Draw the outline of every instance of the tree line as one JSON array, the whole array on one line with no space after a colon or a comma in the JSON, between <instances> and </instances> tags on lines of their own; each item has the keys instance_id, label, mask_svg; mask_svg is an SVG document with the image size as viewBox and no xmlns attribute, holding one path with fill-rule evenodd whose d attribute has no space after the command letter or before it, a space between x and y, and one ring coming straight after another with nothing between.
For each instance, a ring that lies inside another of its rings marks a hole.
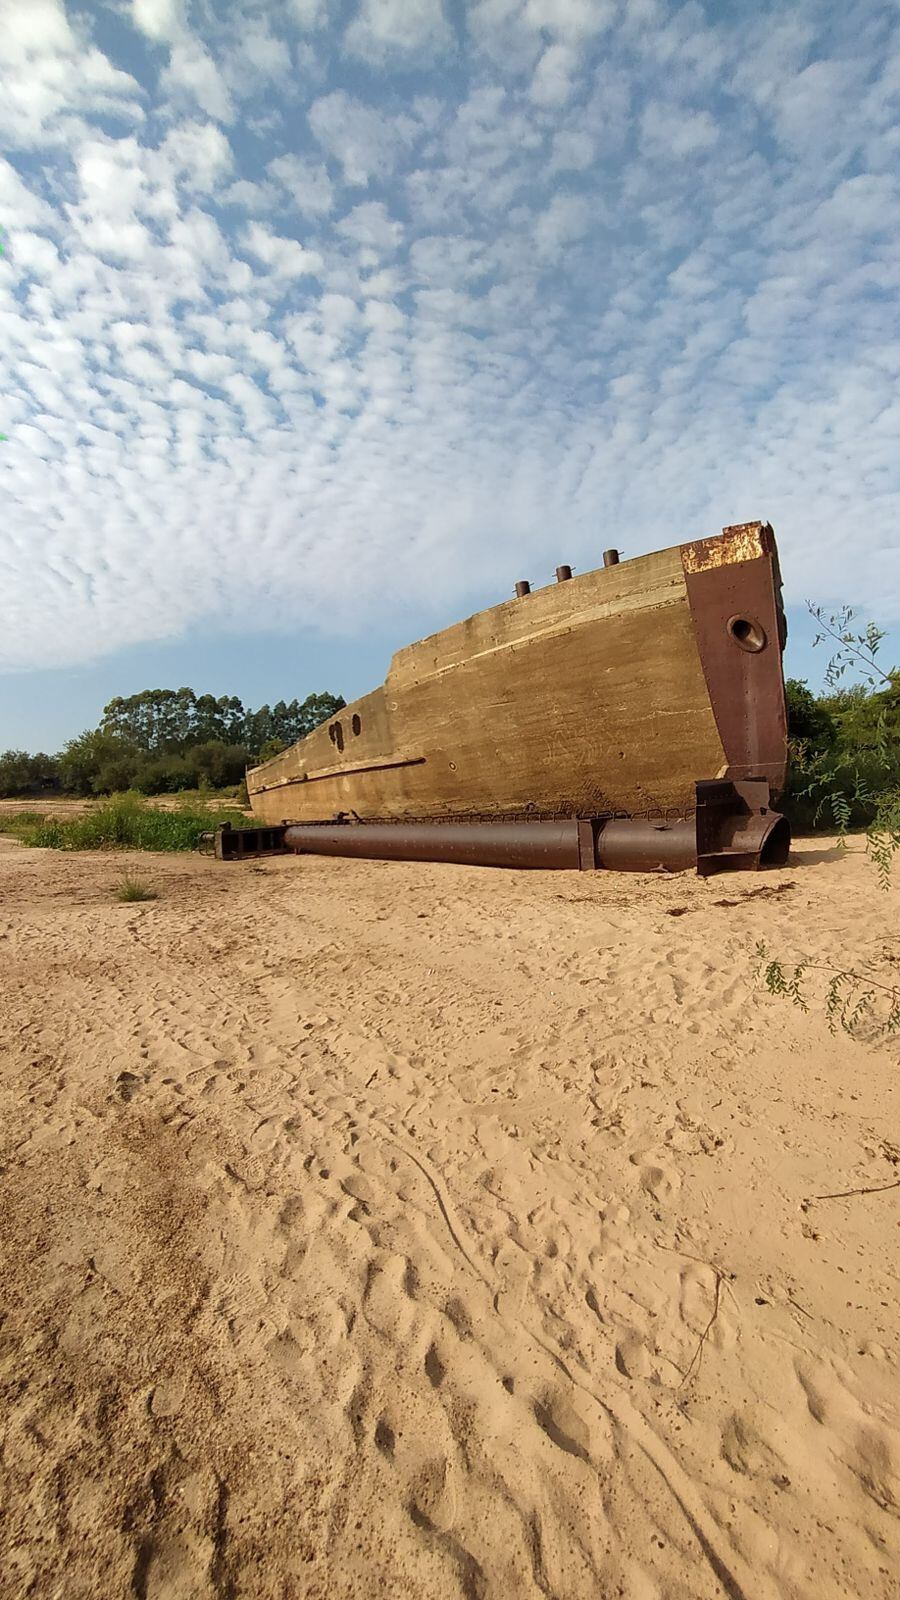
<instances>
[{"instance_id":1,"label":"tree line","mask_svg":"<svg viewBox=\"0 0 900 1600\"><path fill-rule=\"evenodd\" d=\"M106 794L132 789L150 795L203 787L222 788L241 783L246 767L271 757L306 735L345 705L344 698L323 692L250 710L235 696L196 695L190 687L175 689L150 689L128 697L116 697L105 706L98 726L71 739L57 755L10 750L0 755L0 797L28 796L55 790L76 795Z\"/></svg>"}]
</instances>

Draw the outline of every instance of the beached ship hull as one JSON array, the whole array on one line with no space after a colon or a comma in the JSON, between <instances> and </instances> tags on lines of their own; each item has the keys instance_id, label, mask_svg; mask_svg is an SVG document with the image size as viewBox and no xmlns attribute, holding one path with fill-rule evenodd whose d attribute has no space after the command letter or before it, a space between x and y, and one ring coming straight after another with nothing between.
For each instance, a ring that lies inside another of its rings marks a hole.
<instances>
[{"instance_id":1,"label":"beached ship hull","mask_svg":"<svg viewBox=\"0 0 900 1600\"><path fill-rule=\"evenodd\" d=\"M750 523L724 529L724 533L576 576L505 602L396 653L384 684L286 751L247 773L251 807L260 824L317 823L348 814L370 822L693 814L698 779L762 779L776 796L784 786L787 764L787 727L781 659L785 631L775 539L768 524Z\"/></svg>"}]
</instances>

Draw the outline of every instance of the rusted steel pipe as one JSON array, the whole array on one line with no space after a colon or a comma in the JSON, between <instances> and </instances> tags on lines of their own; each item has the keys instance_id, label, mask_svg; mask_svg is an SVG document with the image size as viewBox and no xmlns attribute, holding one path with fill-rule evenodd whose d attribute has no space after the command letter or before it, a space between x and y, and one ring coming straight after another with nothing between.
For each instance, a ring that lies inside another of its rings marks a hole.
<instances>
[{"instance_id":1,"label":"rusted steel pipe","mask_svg":"<svg viewBox=\"0 0 900 1600\"><path fill-rule=\"evenodd\" d=\"M453 862L470 865L554 869L577 869L579 865L579 827L577 819L549 820L538 819L525 822L491 822L290 824L284 829L284 846L295 852L366 858Z\"/></svg>"},{"instance_id":2,"label":"rusted steel pipe","mask_svg":"<svg viewBox=\"0 0 900 1600\"><path fill-rule=\"evenodd\" d=\"M523 597L527 595L531 592L530 582L526 580L518 580L515 585L515 593L516 597Z\"/></svg>"},{"instance_id":3,"label":"rusted steel pipe","mask_svg":"<svg viewBox=\"0 0 900 1600\"><path fill-rule=\"evenodd\" d=\"M617 549L612 548L604 551L602 556L604 568L619 564L620 558L619 553Z\"/></svg>"},{"instance_id":4,"label":"rusted steel pipe","mask_svg":"<svg viewBox=\"0 0 900 1600\"><path fill-rule=\"evenodd\" d=\"M572 579L572 567L566 563L556 567L556 578L557 582L564 582Z\"/></svg>"},{"instance_id":5,"label":"rusted steel pipe","mask_svg":"<svg viewBox=\"0 0 900 1600\"><path fill-rule=\"evenodd\" d=\"M694 819L669 822L641 819L612 819L603 823L599 829L596 844L596 865L601 868L630 871L684 871L697 865L696 827Z\"/></svg>"},{"instance_id":6,"label":"rusted steel pipe","mask_svg":"<svg viewBox=\"0 0 900 1600\"><path fill-rule=\"evenodd\" d=\"M288 823L263 829L232 829L226 824L213 836L216 857L227 860L286 851L357 858L455 862L468 865L555 870L685 871L694 868L703 876L731 868L749 869L786 864L791 833L786 819L770 808L770 790L765 779L700 781L696 785L696 804L692 817L609 817L512 820L384 821L344 820L316 823Z\"/></svg>"}]
</instances>

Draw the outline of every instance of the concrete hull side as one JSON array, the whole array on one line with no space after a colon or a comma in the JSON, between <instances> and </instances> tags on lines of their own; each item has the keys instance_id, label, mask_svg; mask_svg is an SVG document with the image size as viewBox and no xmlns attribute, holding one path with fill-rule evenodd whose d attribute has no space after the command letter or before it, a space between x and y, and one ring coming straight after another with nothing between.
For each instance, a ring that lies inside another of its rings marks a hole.
<instances>
[{"instance_id":1,"label":"concrete hull side","mask_svg":"<svg viewBox=\"0 0 900 1600\"><path fill-rule=\"evenodd\" d=\"M293 747L247 774L252 809L262 823L323 820L342 812L383 819L516 815L589 815L691 806L698 777L745 776L753 765L777 769L786 747L782 688L755 712L753 742L736 728L732 674L754 671L748 652L734 645L734 659L713 660L714 646L697 642L704 632L716 642L718 622L711 612L746 587L737 568L747 567L756 611L766 599L767 646L777 651L777 684L781 685L776 556L762 534L733 546L730 564L727 531L723 538L667 550L588 573L500 605L397 652L384 684ZM726 600L705 598L725 565L734 568Z\"/></svg>"}]
</instances>

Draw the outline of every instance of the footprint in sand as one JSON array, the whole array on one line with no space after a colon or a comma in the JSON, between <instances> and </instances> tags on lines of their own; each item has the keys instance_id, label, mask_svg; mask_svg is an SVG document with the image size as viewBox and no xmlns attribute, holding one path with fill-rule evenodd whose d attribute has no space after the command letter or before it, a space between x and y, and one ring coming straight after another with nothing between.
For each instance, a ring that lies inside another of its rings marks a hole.
<instances>
[{"instance_id":1,"label":"footprint in sand","mask_svg":"<svg viewBox=\"0 0 900 1600\"><path fill-rule=\"evenodd\" d=\"M439 1388L445 1377L446 1367L439 1354L435 1345L431 1343L425 1357L424 1370L432 1388Z\"/></svg>"},{"instance_id":2,"label":"footprint in sand","mask_svg":"<svg viewBox=\"0 0 900 1600\"><path fill-rule=\"evenodd\" d=\"M643 1339L633 1330L629 1330L617 1343L615 1349L615 1366L622 1375L632 1379L649 1377L653 1369L651 1358Z\"/></svg>"},{"instance_id":3,"label":"footprint in sand","mask_svg":"<svg viewBox=\"0 0 900 1600\"><path fill-rule=\"evenodd\" d=\"M407 1257L393 1253L378 1264L373 1263L364 1294L364 1313L369 1324L379 1332L402 1343L411 1336L416 1310L414 1295L416 1289L415 1274Z\"/></svg>"},{"instance_id":4,"label":"footprint in sand","mask_svg":"<svg viewBox=\"0 0 900 1600\"><path fill-rule=\"evenodd\" d=\"M883 1407L856 1398L837 1370L823 1362L813 1365L798 1362L795 1368L810 1416L824 1430L832 1452L856 1477L867 1495L882 1509L896 1513L900 1508L900 1430L887 1420Z\"/></svg>"},{"instance_id":5,"label":"footprint in sand","mask_svg":"<svg viewBox=\"0 0 900 1600\"><path fill-rule=\"evenodd\" d=\"M676 1168L664 1162L651 1161L641 1170L640 1183L641 1188L660 1204L667 1202L677 1197L681 1187L681 1177ZM640 1158L631 1158L637 1163Z\"/></svg>"},{"instance_id":6,"label":"footprint in sand","mask_svg":"<svg viewBox=\"0 0 900 1600\"><path fill-rule=\"evenodd\" d=\"M722 1429L721 1452L723 1458L733 1470L751 1478L767 1478L782 1487L788 1486L790 1480L785 1468L785 1463L764 1436L763 1425L747 1407L743 1412L734 1412L727 1419Z\"/></svg>"},{"instance_id":7,"label":"footprint in sand","mask_svg":"<svg viewBox=\"0 0 900 1600\"><path fill-rule=\"evenodd\" d=\"M725 1289L726 1277L716 1274L714 1267L692 1263L685 1266L680 1272L678 1309L680 1319L688 1335L708 1340L711 1346L718 1349L731 1349L736 1342L737 1332L733 1305Z\"/></svg>"},{"instance_id":8,"label":"footprint in sand","mask_svg":"<svg viewBox=\"0 0 900 1600\"><path fill-rule=\"evenodd\" d=\"M411 1477L409 1487L409 1501L410 1513L414 1521L442 1532L447 1532L453 1527L457 1513L457 1501L451 1464L444 1458L439 1457L425 1462Z\"/></svg>"}]
</instances>

